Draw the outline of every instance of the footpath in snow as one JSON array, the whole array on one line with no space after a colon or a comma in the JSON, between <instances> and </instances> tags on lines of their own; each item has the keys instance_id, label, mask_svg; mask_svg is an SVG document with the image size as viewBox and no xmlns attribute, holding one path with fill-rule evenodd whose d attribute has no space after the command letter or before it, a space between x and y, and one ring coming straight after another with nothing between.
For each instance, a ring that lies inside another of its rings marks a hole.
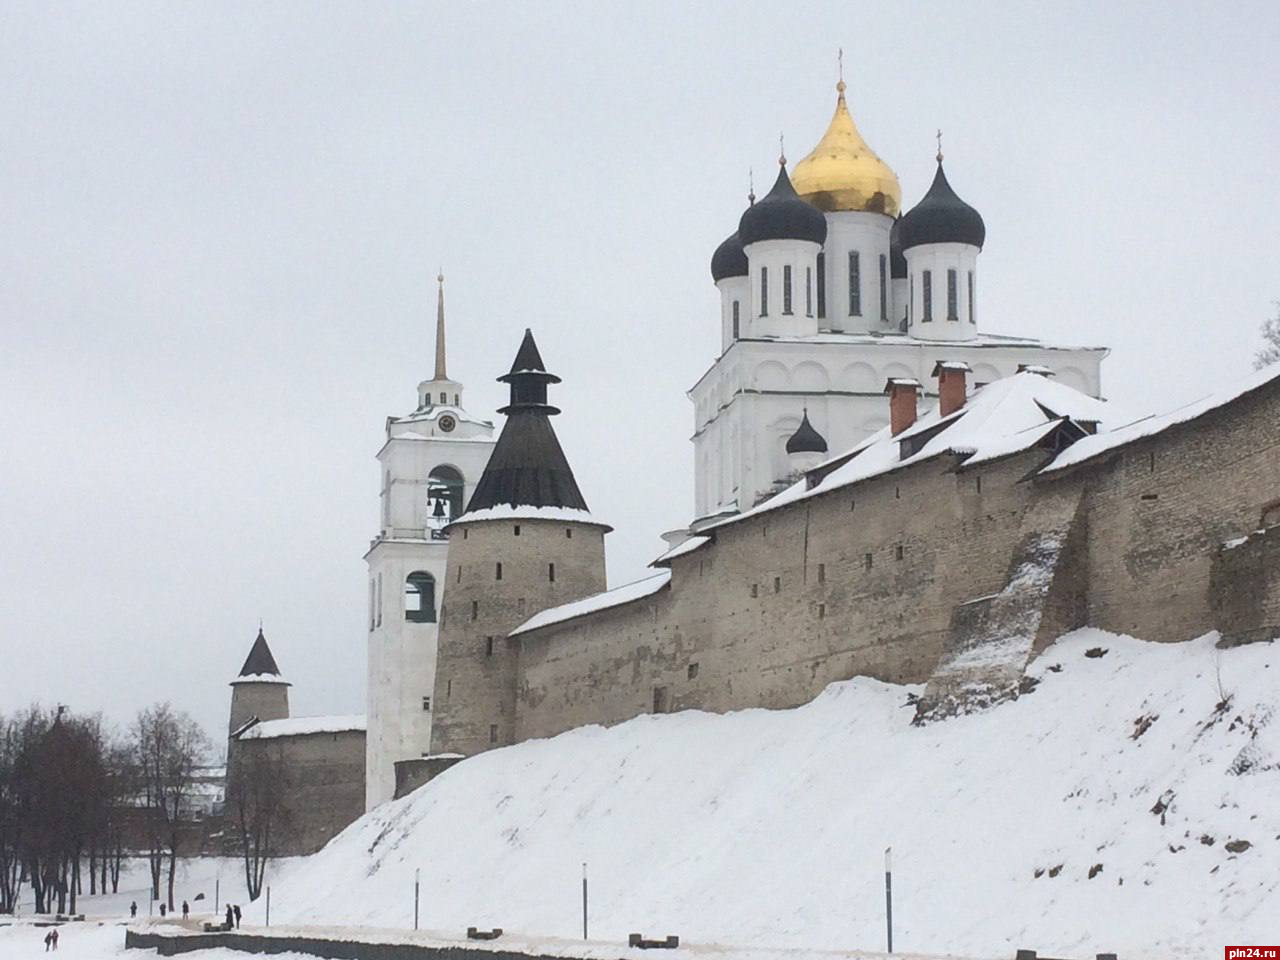
<instances>
[{"instance_id":1,"label":"footpath in snow","mask_svg":"<svg viewBox=\"0 0 1280 960\"><path fill-rule=\"evenodd\" d=\"M645 716L609 729L593 727L472 757L406 799L385 805L352 825L317 855L286 865L273 879L272 924L411 928L415 871L420 871L422 927L450 931L498 926L525 938L581 936L581 864L589 864L592 939L625 942L628 933L679 934L685 944L820 950L877 950L884 944L883 851L894 847L895 946L899 951L1004 958L1020 947L1076 958L1113 950L1125 959L1217 956L1224 944L1280 942L1280 739L1273 721L1280 698L1280 660L1275 643L1218 651L1213 638L1166 646L1085 629L1062 639L1033 664L1034 691L984 713L914 728L911 688L859 679L835 685L798 710Z\"/></svg>"}]
</instances>

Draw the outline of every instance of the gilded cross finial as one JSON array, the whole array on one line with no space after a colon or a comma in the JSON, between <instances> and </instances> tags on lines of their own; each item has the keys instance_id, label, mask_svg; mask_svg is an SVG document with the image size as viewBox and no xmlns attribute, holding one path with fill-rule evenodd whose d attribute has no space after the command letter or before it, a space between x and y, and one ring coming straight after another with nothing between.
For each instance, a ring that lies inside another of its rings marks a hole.
<instances>
[{"instance_id":1,"label":"gilded cross finial","mask_svg":"<svg viewBox=\"0 0 1280 960\"><path fill-rule=\"evenodd\" d=\"M936 133L937 149L936 159L939 164L941 164L943 160L942 145L942 132L939 128Z\"/></svg>"},{"instance_id":2,"label":"gilded cross finial","mask_svg":"<svg viewBox=\"0 0 1280 960\"><path fill-rule=\"evenodd\" d=\"M843 95L846 87L843 77L843 49L838 47L838 77L837 90L840 95Z\"/></svg>"},{"instance_id":3,"label":"gilded cross finial","mask_svg":"<svg viewBox=\"0 0 1280 960\"><path fill-rule=\"evenodd\" d=\"M754 191L753 168L749 168L749 191L748 196L749 204L753 205L756 199Z\"/></svg>"},{"instance_id":4,"label":"gilded cross finial","mask_svg":"<svg viewBox=\"0 0 1280 960\"><path fill-rule=\"evenodd\" d=\"M779 139L780 152L779 159L779 163L781 166L785 166L787 161L785 155L784 135L780 132Z\"/></svg>"}]
</instances>

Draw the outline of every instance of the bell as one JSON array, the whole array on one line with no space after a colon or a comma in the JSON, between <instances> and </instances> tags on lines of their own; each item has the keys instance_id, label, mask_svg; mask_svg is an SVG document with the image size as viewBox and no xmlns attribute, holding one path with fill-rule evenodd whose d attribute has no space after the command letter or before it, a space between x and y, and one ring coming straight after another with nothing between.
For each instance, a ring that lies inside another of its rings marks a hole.
<instances>
[{"instance_id":1,"label":"bell","mask_svg":"<svg viewBox=\"0 0 1280 960\"><path fill-rule=\"evenodd\" d=\"M432 515L434 519L444 519L447 515L445 509L444 500L441 498L436 498L434 502L435 506Z\"/></svg>"}]
</instances>

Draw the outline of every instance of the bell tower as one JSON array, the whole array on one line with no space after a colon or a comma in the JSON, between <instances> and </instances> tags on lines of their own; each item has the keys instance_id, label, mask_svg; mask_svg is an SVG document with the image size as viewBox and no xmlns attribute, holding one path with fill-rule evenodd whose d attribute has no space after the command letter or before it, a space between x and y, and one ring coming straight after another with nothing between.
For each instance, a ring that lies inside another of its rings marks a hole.
<instances>
[{"instance_id":1,"label":"bell tower","mask_svg":"<svg viewBox=\"0 0 1280 960\"><path fill-rule=\"evenodd\" d=\"M470 415L461 404L463 385L447 376L443 277L438 277L434 375L418 384L416 409L405 417L387 417L384 441L377 455L380 468L380 523L365 558L368 569L368 674L366 772L366 809L393 797L395 786L395 762L425 756L430 746L438 622L443 600L449 523L458 516L475 488L493 449L493 423Z\"/></svg>"}]
</instances>

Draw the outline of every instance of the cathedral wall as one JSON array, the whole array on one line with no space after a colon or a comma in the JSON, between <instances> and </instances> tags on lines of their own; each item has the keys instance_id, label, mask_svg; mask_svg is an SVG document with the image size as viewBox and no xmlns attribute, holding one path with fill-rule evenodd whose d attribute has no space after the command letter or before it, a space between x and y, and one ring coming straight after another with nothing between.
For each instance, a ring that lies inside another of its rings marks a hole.
<instances>
[{"instance_id":1,"label":"cathedral wall","mask_svg":"<svg viewBox=\"0 0 1280 960\"><path fill-rule=\"evenodd\" d=\"M1038 450L970 471L954 472L955 459L945 456L715 530L715 541L672 561L672 586L651 597L521 636L517 739L546 736L588 723L614 723L647 712L684 709L788 708L807 702L833 681L864 675L901 683L924 683L939 659L956 604L1002 589L1032 490L1021 478L1046 458Z\"/></svg>"},{"instance_id":2,"label":"cathedral wall","mask_svg":"<svg viewBox=\"0 0 1280 960\"><path fill-rule=\"evenodd\" d=\"M1219 627L1211 583L1215 560L1224 541L1245 535L1262 525L1265 506L1280 499L1280 383L1274 382L1196 420L1130 444L1096 465L1085 465L1073 471L1087 475L1089 618L1091 625L1152 640L1187 640ZM1049 475L1036 485L1076 481Z\"/></svg>"}]
</instances>

